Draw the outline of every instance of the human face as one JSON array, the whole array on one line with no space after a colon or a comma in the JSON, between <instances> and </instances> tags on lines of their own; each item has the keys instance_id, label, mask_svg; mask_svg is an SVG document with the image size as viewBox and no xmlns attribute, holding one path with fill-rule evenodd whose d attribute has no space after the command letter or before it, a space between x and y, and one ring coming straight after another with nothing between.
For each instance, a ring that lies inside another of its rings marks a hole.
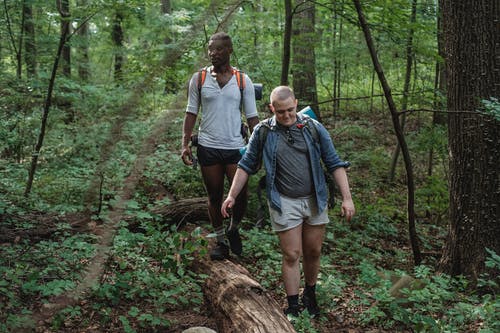
<instances>
[{"instance_id":1,"label":"human face","mask_svg":"<svg viewBox=\"0 0 500 333\"><path fill-rule=\"evenodd\" d=\"M275 114L277 122L282 125L288 127L292 126L296 122L297 118L296 107L297 109L297 100L290 97L284 100L277 100L270 104L271 111Z\"/></svg>"},{"instance_id":2,"label":"human face","mask_svg":"<svg viewBox=\"0 0 500 333\"><path fill-rule=\"evenodd\" d=\"M219 39L214 40L209 40L208 49L208 54L211 61L214 67L220 67L229 64L230 55L232 52L232 48L228 45L226 41Z\"/></svg>"}]
</instances>

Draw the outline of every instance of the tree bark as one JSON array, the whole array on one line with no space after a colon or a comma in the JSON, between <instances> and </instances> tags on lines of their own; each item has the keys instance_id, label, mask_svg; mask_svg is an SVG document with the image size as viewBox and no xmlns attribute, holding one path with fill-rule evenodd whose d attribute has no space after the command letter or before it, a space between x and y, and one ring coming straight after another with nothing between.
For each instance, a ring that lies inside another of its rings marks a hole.
<instances>
[{"instance_id":1,"label":"tree bark","mask_svg":"<svg viewBox=\"0 0 500 333\"><path fill-rule=\"evenodd\" d=\"M77 65L78 75L83 82L87 82L90 77L90 70L89 47L89 25L88 21L83 21L78 31L79 42L78 51L79 60ZM76 4L80 7L86 7L88 4L88 0L78 0Z\"/></svg>"},{"instance_id":2,"label":"tree bark","mask_svg":"<svg viewBox=\"0 0 500 333\"><path fill-rule=\"evenodd\" d=\"M407 182L408 197L407 198L407 205L408 223L410 243L411 243L415 265L419 265L421 262L421 255L419 245L419 240L416 232L415 223L415 212L414 208L415 192L413 170L411 159L402 129L399 120L397 109L393 100L390 88L388 84L377 56L368 25L362 10L361 5L359 0L353 0L355 6L358 14L359 21L364 33L366 41L375 69L377 73L385 95L391 115L397 139L400 145L405 163Z\"/></svg>"},{"instance_id":3,"label":"tree bark","mask_svg":"<svg viewBox=\"0 0 500 333\"><path fill-rule=\"evenodd\" d=\"M481 113L483 108L481 101L500 96L500 44L498 27L500 16L500 5L498 1L483 0L474 2L454 0L443 0L442 5L447 83L448 128L450 177L449 181L450 201L450 222L440 267L444 272L454 275L462 274L476 280L485 270L486 248L500 253L500 185L499 169L500 161L500 122L493 117ZM498 269L493 268L491 273L498 277Z\"/></svg>"},{"instance_id":4,"label":"tree bark","mask_svg":"<svg viewBox=\"0 0 500 333\"><path fill-rule=\"evenodd\" d=\"M216 321L221 324L218 328L220 333L284 333L297 332L285 316L278 303L266 292L262 286L252 279L245 268L228 260L219 261L201 260L196 267L209 276L206 280L204 294L213 308Z\"/></svg>"},{"instance_id":5,"label":"tree bark","mask_svg":"<svg viewBox=\"0 0 500 333\"><path fill-rule=\"evenodd\" d=\"M116 82L121 82L123 78L123 74L122 69L124 60L123 51L123 32L122 25L123 17L120 12L116 12L114 17L112 29L112 39L114 47L114 78Z\"/></svg>"},{"instance_id":6,"label":"tree bark","mask_svg":"<svg viewBox=\"0 0 500 333\"><path fill-rule=\"evenodd\" d=\"M64 43L62 53L62 72L64 76L70 78L71 76L71 48L68 43ZM71 32L71 25L66 21L70 20L69 14L70 10L69 0L61 0L61 10L69 15L66 17L61 17L61 35L65 29L69 29L68 36Z\"/></svg>"},{"instance_id":7,"label":"tree bark","mask_svg":"<svg viewBox=\"0 0 500 333\"><path fill-rule=\"evenodd\" d=\"M296 0L295 17L295 23L293 29L293 66L293 87L295 95L299 102L299 108L309 105L314 110L319 120L321 117L318 101L316 85L315 58L315 46L316 42L315 29L315 6L314 2L305 2L301 0Z\"/></svg>"},{"instance_id":8,"label":"tree bark","mask_svg":"<svg viewBox=\"0 0 500 333\"><path fill-rule=\"evenodd\" d=\"M291 36L292 28L293 17L291 0L285 0L285 25L283 47L283 54L282 65L280 85L288 85L288 78L290 63Z\"/></svg>"},{"instance_id":9,"label":"tree bark","mask_svg":"<svg viewBox=\"0 0 500 333\"><path fill-rule=\"evenodd\" d=\"M24 38L25 48L24 58L26 65L27 76L30 78L35 77L37 72L37 57L35 37L35 28L32 7L32 5L26 1L23 1L23 18L24 26L23 30L25 34Z\"/></svg>"}]
</instances>

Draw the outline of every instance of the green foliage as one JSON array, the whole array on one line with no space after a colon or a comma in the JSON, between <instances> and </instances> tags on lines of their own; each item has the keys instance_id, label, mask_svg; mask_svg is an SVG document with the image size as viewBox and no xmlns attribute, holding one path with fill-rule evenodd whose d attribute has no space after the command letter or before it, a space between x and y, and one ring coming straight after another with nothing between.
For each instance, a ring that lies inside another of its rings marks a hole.
<instances>
[{"instance_id":1,"label":"green foliage","mask_svg":"<svg viewBox=\"0 0 500 333\"><path fill-rule=\"evenodd\" d=\"M102 316L101 321L106 323L108 314L104 310L107 305L115 306L124 302L134 300L135 304L143 303L148 305L144 307L131 306L127 313L119 315L124 330L129 330L148 327L156 329L170 327L170 322L161 315L170 308L185 308L190 307L196 310L203 302L201 287L204 276L198 275L189 270L189 266L194 259L194 254L204 255L207 242L201 235L199 228L190 233L176 231L174 227L168 231L160 231L155 224L150 221L140 224L145 233L133 233L124 228L120 229L114 241L113 265L107 279L95 291L95 296ZM134 203L130 202L128 207L134 207Z\"/></svg>"},{"instance_id":2,"label":"green foliage","mask_svg":"<svg viewBox=\"0 0 500 333\"><path fill-rule=\"evenodd\" d=\"M394 328L402 325L409 327L418 332L437 332L460 331L478 321L486 322L485 331L498 328L498 315L493 315L494 319L491 318L491 311L498 307L498 300L490 295L483 296L483 303L475 301L473 297L467 297L464 293L467 287L467 281L462 278L452 278L443 274L437 275L428 267L424 266L416 267L414 272L415 280L402 289L402 296L393 295L389 292L392 285L391 281L385 277L390 276L391 272L383 272L366 261L361 263L359 281L369 292L360 293L360 303L368 306L359 319L365 323L373 323L388 328Z\"/></svg>"},{"instance_id":3,"label":"green foliage","mask_svg":"<svg viewBox=\"0 0 500 333\"><path fill-rule=\"evenodd\" d=\"M500 121L500 103L498 99L499 98L491 97L490 96L490 100L486 99L480 100L483 105L484 110L483 113L490 115L497 121Z\"/></svg>"},{"instance_id":4,"label":"green foliage","mask_svg":"<svg viewBox=\"0 0 500 333\"><path fill-rule=\"evenodd\" d=\"M40 130L40 119L58 41L60 21L55 2L31 0L35 14L38 72L35 77L17 76L13 45L20 45L22 14L21 1L6 2L10 25L5 14L0 17L0 151L0 227L32 230L38 226L26 216L31 209L62 214L96 207L99 199L83 202L96 178L102 177L102 221L110 215L109 209L122 201L118 194L140 158L145 158L138 186L124 207L127 217L140 224L133 232L122 225L114 242L107 272L87 305L67 307L54 317L51 330L62 331L68 323L84 328L92 311L98 324L127 332L168 330L172 323L164 318L169 310L188 309L201 312L203 277L191 271L194 255L205 254L206 242L199 229L191 233L165 229L151 208L169 203L165 191L177 199L206 195L199 171L184 166L179 158L182 112L185 107L185 84L195 69L207 63L205 38L221 25L223 3L211 4L204 0L172 2L172 14L161 13L159 1L93 1L87 7L71 6L73 27L90 17L90 40L76 34L71 37L73 76L57 75L44 143L30 199L23 196L32 151ZM406 275L412 265L407 239L405 181L402 176L397 184L384 183L396 141L366 47L352 3L316 3L316 27L319 37L315 44L317 87L322 114L342 157L353 163L349 175L358 214L351 224L339 223L338 206L330 212L318 284L318 298L325 314L314 321L305 313L293 323L299 332L321 332L321 326L350 301L365 311L353 324L423 332L454 332L480 325L482 332L499 332L498 276L487 272L477 282L483 294L470 294L463 279L452 279L422 265L411 274L421 282L420 288L408 288L400 300L391 295L388 275ZM35 243L23 238L1 248L0 259L0 331L7 332L32 324L29 314L40 304L73 288L94 252L92 236L70 235L68 226L62 226L51 239ZM400 103L406 59L404 55L409 28L414 28L414 64L409 108L433 108L435 63L443 61L437 56L436 37L437 8L434 3L418 3L416 24L409 23L410 5L406 1L374 1L363 3L382 66L393 91L396 103ZM447 139L446 126L431 126L430 116L408 116L408 143L414 163L416 181L417 227L424 251L439 252L446 229L448 201ZM246 71L254 82L264 82L264 100L258 103L263 115L271 89L280 82L283 45L283 1L245 2L233 12L224 29L233 37L234 50L232 64ZM254 229L256 175L250 179L249 218L242 223L246 257L242 259L256 280L266 288L282 294L281 259L277 237L268 226ZM119 49L110 43L115 14L121 13L125 45ZM493 97L483 100L478 112L499 121L499 99ZM87 81L79 78L75 65L81 63L81 48L90 43L88 68L91 75ZM113 79L113 67L117 51L125 57L122 83ZM340 107L332 118L333 78L340 74ZM144 146L158 122L166 123L164 131L155 138L154 151L144 151ZM490 251L485 265L494 272L500 268L498 255ZM433 176L427 177L428 151L434 151ZM171 55L166 65L160 63L166 54ZM182 44L189 35L188 49ZM443 92L435 92L440 100Z\"/></svg>"},{"instance_id":5,"label":"green foliage","mask_svg":"<svg viewBox=\"0 0 500 333\"><path fill-rule=\"evenodd\" d=\"M26 314L31 312L33 303L26 301L30 299L44 301L51 296L57 296L68 290L72 289L79 278L78 273L84 267L87 260L93 256L94 252L93 245L93 237L86 235L80 235L68 236L61 232L61 239L57 241L42 241L36 244L31 244L22 242L2 249L2 256L0 256L0 297L4 300L0 304L0 322L4 322L5 331L11 331L29 323L29 318L25 318Z\"/></svg>"}]
</instances>

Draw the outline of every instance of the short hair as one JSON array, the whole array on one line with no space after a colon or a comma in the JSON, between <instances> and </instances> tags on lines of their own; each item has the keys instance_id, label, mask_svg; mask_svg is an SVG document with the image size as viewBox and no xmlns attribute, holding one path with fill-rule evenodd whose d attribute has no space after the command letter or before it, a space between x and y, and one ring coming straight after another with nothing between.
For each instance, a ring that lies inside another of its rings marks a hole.
<instances>
[{"instance_id":1,"label":"short hair","mask_svg":"<svg viewBox=\"0 0 500 333\"><path fill-rule=\"evenodd\" d=\"M276 100L283 101L289 98L291 98L295 100L295 96L293 91L290 87L286 86L279 86L275 88L274 88L270 95L270 101L272 105Z\"/></svg>"},{"instance_id":2,"label":"short hair","mask_svg":"<svg viewBox=\"0 0 500 333\"><path fill-rule=\"evenodd\" d=\"M210 40L221 40L228 46L232 48L233 47L231 38L227 33L223 32L217 32L210 37Z\"/></svg>"}]
</instances>

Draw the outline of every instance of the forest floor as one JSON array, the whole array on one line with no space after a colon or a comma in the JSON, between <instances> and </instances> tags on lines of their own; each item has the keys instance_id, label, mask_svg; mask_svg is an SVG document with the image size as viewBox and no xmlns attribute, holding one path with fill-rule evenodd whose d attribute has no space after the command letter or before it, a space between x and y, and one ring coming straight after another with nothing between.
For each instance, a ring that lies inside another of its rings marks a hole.
<instances>
[{"instance_id":1,"label":"forest floor","mask_svg":"<svg viewBox=\"0 0 500 333\"><path fill-rule=\"evenodd\" d=\"M34 331L48 333L53 331L53 317L56 312L67 307L79 306L83 318L90 318L90 324L83 328L80 322L69 320L56 332L78 332L83 333L112 332L121 332L121 329L110 329L113 325L109 323L103 326L97 320L93 323L92 319L96 314L92 298L85 295L88 291L88 286L98 280L105 279L100 274L106 274L106 268L107 260L103 251L90 262L78 287L68 293L52 298L50 303L41 304L39 300L31 300L33 308L38 310L34 312L33 318L37 324ZM329 333L333 332L348 333L358 333L411 332L404 330L384 330L377 327L359 326L356 318L366 309L353 307L351 300L356 298L354 288L347 286L344 289L343 298L338 301L335 313L322 313L319 318L311 321L317 333ZM165 317L171 324L170 328L154 332L179 333L191 327L207 327L217 331L217 324L212 317L210 304L204 304L205 310L200 312L189 309L179 309L164 313ZM22 218L39 221L39 226L38 230L27 232L19 229L10 231L11 236L15 235L16 241L29 239L36 242L50 237L51 231L56 230L60 221L60 216L26 216ZM64 217L65 222L70 224L72 233L89 232L101 236L105 231L102 225L97 225L91 222L89 218L82 214L72 214ZM120 308L125 311L135 305L146 313L149 305L147 301L123 298L116 306L115 317L111 317L110 321L120 328ZM259 266L254 258L237 257L233 256L230 260L237 264L245 266ZM274 290L266 290L276 302L284 307L284 296ZM350 274L347 267L342 274ZM188 222L186 228L194 228Z\"/></svg>"},{"instance_id":2,"label":"forest floor","mask_svg":"<svg viewBox=\"0 0 500 333\"><path fill-rule=\"evenodd\" d=\"M99 242L96 246L96 255L87 263L87 267L83 272L81 281L74 289L59 296L51 298L47 304L37 303L41 300L34 300L32 318L37 327L36 332L53 332L53 316L59 311L68 307L79 307L82 317L93 319L95 312L92 299L87 296L92 286L97 284L105 278L112 243L117 227L117 222L124 218L124 202L134 195L144 164L144 159L153 151L161 132L166 130L164 126L169 122L159 120L155 128L144 142L132 171L124 182L119 196L121 200L116 203L110 218L110 222L99 224L92 221L89 214L84 213L67 215L63 217L64 221L71 226L71 233L80 233L85 232L93 234L99 237ZM387 332L375 327L371 329L361 328L356 323L356 317L361 310L352 307L350 300L354 297L355 291L346 286L344 298L338 302L337 313L324 313L314 324L317 331L321 333L332 332ZM204 326L216 330L217 326L212 317L208 304L202 312L185 309L166 312L165 316L173 325L168 329L161 332L181 332L189 327ZM49 238L57 228L61 220L61 216L39 215L18 217L20 219L37 220L38 229L23 233L22 229L11 230L3 229L4 234L10 234L14 242L28 239L34 242ZM81 327L79 323L70 321L63 323L64 330L59 329L58 332L111 332L108 324L106 329L91 320L88 327ZM132 304L142 309L147 309L148 303L143 301L141 305L134 299L122 299L114 306L128 310ZM284 297L273 290L267 290L275 300L284 307ZM250 258L244 259L232 258L244 266L259 265ZM110 319L120 327L119 311L113 311L116 317ZM167 113L162 119L173 116Z\"/></svg>"}]
</instances>

